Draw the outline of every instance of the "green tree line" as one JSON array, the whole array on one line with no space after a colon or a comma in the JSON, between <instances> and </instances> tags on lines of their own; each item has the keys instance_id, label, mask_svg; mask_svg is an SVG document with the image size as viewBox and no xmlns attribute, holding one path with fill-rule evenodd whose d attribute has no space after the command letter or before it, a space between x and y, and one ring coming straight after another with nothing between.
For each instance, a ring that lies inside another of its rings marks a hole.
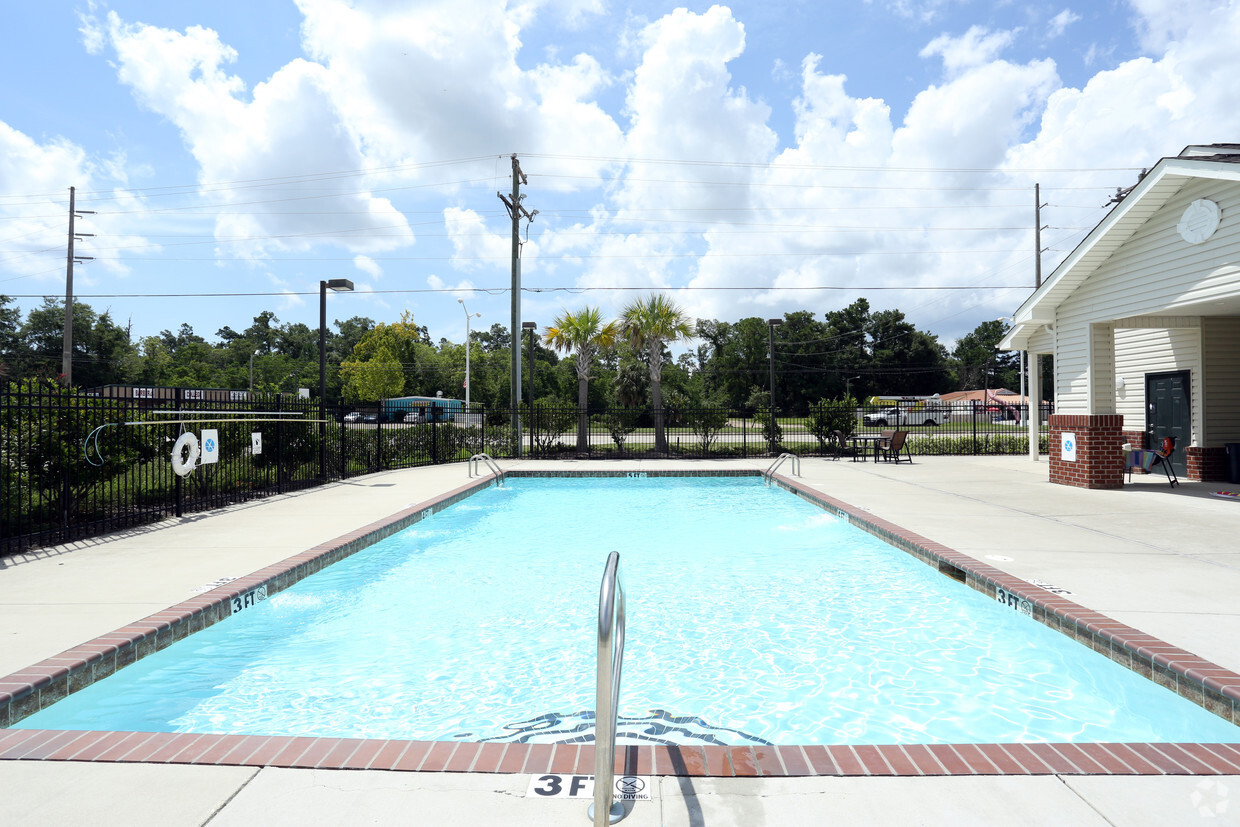
<instances>
[{"instance_id":1,"label":"green tree line","mask_svg":"<svg viewBox=\"0 0 1240 827\"><path fill-rule=\"evenodd\" d=\"M734 407L768 407L772 362L775 376L774 403L781 411L806 412L820 400L877 395L925 395L978 388L1019 388L1018 355L996 349L1007 325L998 321L986 321L947 349L933 333L916 328L899 309L874 310L865 298L819 316L805 309L784 314L778 326L756 317L727 321L689 318L665 296L657 294L630 304L615 321L604 318L598 308L565 309L546 330L533 332L531 365L529 334L522 336L523 400L531 398L580 408L653 403L656 408L690 404ZM301 323L282 323L272 311L262 311L244 329L222 328L209 340L188 325L139 338L107 312L74 302L73 386L88 388L111 384L244 389L274 393L318 388L318 330ZM408 312L396 321L380 322L361 316L331 322L327 331L328 398L358 402L405 395L465 397L465 344L444 339L434 342ZM49 298L24 316L8 297L0 296L0 376L8 380L59 377L62 363L63 302ZM495 408L508 407L510 331L496 323L490 329L470 332L470 400Z\"/></svg>"}]
</instances>

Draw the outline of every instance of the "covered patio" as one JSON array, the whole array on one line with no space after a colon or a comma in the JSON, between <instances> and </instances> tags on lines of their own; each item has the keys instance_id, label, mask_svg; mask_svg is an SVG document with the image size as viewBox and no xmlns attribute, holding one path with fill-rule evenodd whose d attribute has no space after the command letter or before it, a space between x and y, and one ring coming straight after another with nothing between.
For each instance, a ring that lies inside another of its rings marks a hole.
<instances>
[{"instance_id":1,"label":"covered patio","mask_svg":"<svg viewBox=\"0 0 1240 827\"><path fill-rule=\"evenodd\" d=\"M1119 488L1125 483L1123 445L1156 449L1167 436L1176 440L1171 466L1188 480L1217 481L1228 479L1227 443L1240 443L1240 229L1240 143L1186 147L1178 156L1160 160L1014 314L1012 326L1000 347L1030 353L1030 397L1039 398L1040 356L1053 354L1055 415L1051 417L1050 481L1086 488Z\"/></svg>"}]
</instances>

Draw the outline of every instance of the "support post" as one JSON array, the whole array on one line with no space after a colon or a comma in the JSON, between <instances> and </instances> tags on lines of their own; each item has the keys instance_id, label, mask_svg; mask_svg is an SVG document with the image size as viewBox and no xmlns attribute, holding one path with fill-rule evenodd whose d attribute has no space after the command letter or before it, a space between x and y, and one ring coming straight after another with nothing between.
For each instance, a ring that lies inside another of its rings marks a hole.
<instances>
[{"instance_id":1,"label":"support post","mask_svg":"<svg viewBox=\"0 0 1240 827\"><path fill-rule=\"evenodd\" d=\"M1040 354L1030 353L1029 363L1028 390L1030 415L1027 425L1027 430L1029 445L1029 456L1032 461L1039 461L1040 420L1041 414L1040 403L1042 394L1041 389L1041 371ZM1050 450L1054 451L1054 446L1050 446Z\"/></svg>"}]
</instances>

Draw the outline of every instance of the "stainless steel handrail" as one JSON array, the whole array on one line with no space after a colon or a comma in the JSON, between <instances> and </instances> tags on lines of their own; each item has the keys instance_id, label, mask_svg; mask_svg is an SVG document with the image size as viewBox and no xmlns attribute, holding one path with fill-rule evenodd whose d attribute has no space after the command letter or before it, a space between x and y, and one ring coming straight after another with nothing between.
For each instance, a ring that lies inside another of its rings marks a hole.
<instances>
[{"instance_id":1,"label":"stainless steel handrail","mask_svg":"<svg viewBox=\"0 0 1240 827\"><path fill-rule=\"evenodd\" d=\"M793 460L792 465L792 471L795 476L801 476L800 463L800 458L795 454L788 452L784 452L778 456L762 475L768 486L773 479L774 473L785 460L790 458Z\"/></svg>"},{"instance_id":2,"label":"stainless steel handrail","mask_svg":"<svg viewBox=\"0 0 1240 827\"><path fill-rule=\"evenodd\" d=\"M594 802L588 807L588 815L596 827L618 822L625 814L623 803L614 800L614 773L616 729L625 637L625 595L619 572L619 553L613 550L608 557L600 589L598 625L598 652L596 686Z\"/></svg>"},{"instance_id":3,"label":"stainless steel handrail","mask_svg":"<svg viewBox=\"0 0 1240 827\"><path fill-rule=\"evenodd\" d=\"M469 477L480 475L479 464L484 463L492 470L501 487L503 484L504 476L503 472L489 455L485 453L480 453L472 456L469 460Z\"/></svg>"}]
</instances>

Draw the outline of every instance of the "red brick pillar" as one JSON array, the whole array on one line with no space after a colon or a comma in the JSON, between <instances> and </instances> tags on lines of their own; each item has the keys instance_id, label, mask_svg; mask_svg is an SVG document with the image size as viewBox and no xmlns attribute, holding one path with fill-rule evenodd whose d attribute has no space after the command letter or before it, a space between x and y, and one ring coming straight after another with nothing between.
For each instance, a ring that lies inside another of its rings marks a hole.
<instances>
[{"instance_id":1,"label":"red brick pillar","mask_svg":"<svg viewBox=\"0 0 1240 827\"><path fill-rule=\"evenodd\" d=\"M1219 447L1207 447L1189 446L1185 448L1186 464L1186 478L1192 480L1217 482L1226 480L1226 463L1227 459L1225 448Z\"/></svg>"},{"instance_id":2,"label":"red brick pillar","mask_svg":"<svg viewBox=\"0 0 1240 827\"><path fill-rule=\"evenodd\" d=\"M1121 488L1123 484L1122 415L1083 415L1057 414L1050 417L1050 438L1049 453L1051 482L1078 487L1097 489ZM1075 462L1064 458L1064 434L1071 435L1075 450Z\"/></svg>"}]
</instances>

